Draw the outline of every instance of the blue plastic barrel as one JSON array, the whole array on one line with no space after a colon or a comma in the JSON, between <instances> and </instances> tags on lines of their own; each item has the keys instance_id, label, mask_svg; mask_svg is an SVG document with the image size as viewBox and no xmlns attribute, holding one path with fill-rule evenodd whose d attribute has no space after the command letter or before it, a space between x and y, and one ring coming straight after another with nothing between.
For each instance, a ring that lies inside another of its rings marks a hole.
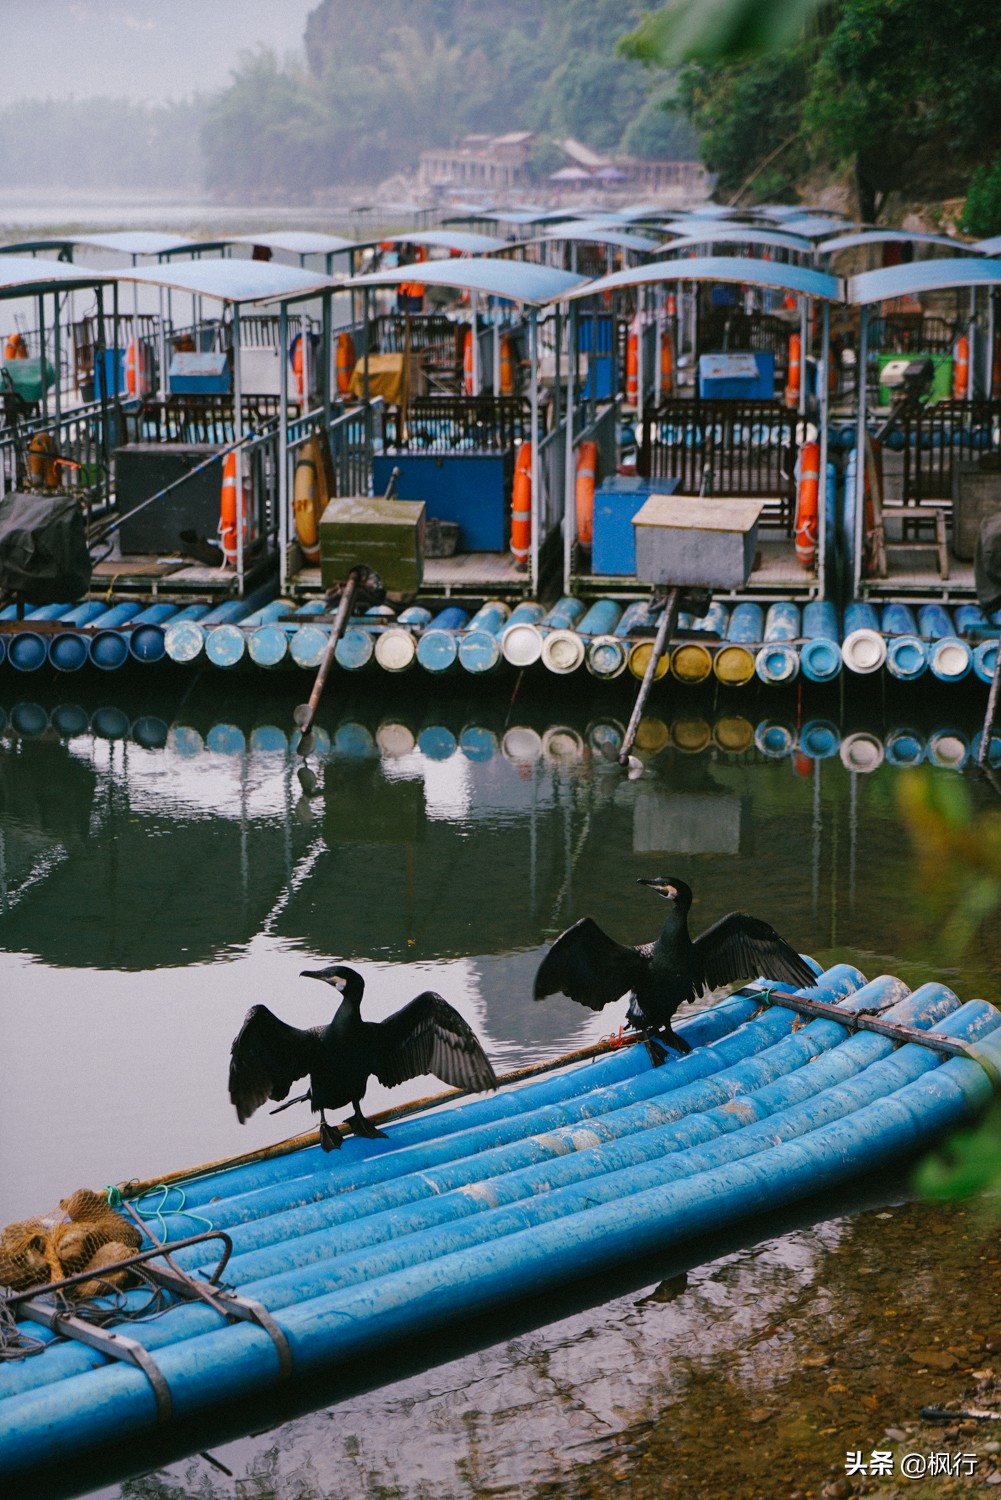
<instances>
[{"instance_id":1,"label":"blue plastic barrel","mask_svg":"<svg viewBox=\"0 0 1001 1500\"><path fill-rule=\"evenodd\" d=\"M496 734L487 727L476 725L469 725L463 728L458 741L459 749L464 756L471 761L481 763L491 760L498 752L499 744Z\"/></svg>"},{"instance_id":2,"label":"blue plastic barrel","mask_svg":"<svg viewBox=\"0 0 1001 1500\"><path fill-rule=\"evenodd\" d=\"M336 643L334 655L336 663L345 671L354 672L362 670L374 659L374 636L371 631L358 625L349 625Z\"/></svg>"},{"instance_id":3,"label":"blue plastic barrel","mask_svg":"<svg viewBox=\"0 0 1001 1500\"><path fill-rule=\"evenodd\" d=\"M467 611L458 606L448 606L435 617L433 624L424 630L417 644L417 660L424 669L436 676L447 671L456 664L458 657L458 642L457 633L467 622L470 616Z\"/></svg>"},{"instance_id":4,"label":"blue plastic barrel","mask_svg":"<svg viewBox=\"0 0 1001 1500\"><path fill-rule=\"evenodd\" d=\"M129 638L129 650L134 659L146 663L154 663L162 660L166 654L164 638L164 627L170 621L178 618L180 611L177 605L169 603L159 603L149 607L134 618Z\"/></svg>"},{"instance_id":5,"label":"blue plastic barrel","mask_svg":"<svg viewBox=\"0 0 1001 1500\"><path fill-rule=\"evenodd\" d=\"M800 650L800 668L804 677L813 682L827 682L837 677L842 669L842 659L840 647L840 634L836 607L828 601L812 601L804 607L802 615L802 632L804 640Z\"/></svg>"},{"instance_id":6,"label":"blue plastic barrel","mask_svg":"<svg viewBox=\"0 0 1001 1500\"><path fill-rule=\"evenodd\" d=\"M756 748L769 758L778 759L784 758L792 752L796 743L796 735L793 726L783 721L772 719L767 719L760 722L755 728L754 739Z\"/></svg>"},{"instance_id":7,"label":"blue plastic barrel","mask_svg":"<svg viewBox=\"0 0 1001 1500\"><path fill-rule=\"evenodd\" d=\"M793 681L799 673L799 654L795 646L789 644L800 637L800 608L791 601L779 601L769 605L764 626L764 644L756 655L755 668L758 677L767 684L786 683Z\"/></svg>"},{"instance_id":8,"label":"blue plastic barrel","mask_svg":"<svg viewBox=\"0 0 1001 1500\"><path fill-rule=\"evenodd\" d=\"M885 640L882 634L879 617L873 605L856 601L847 606L844 613L844 637L841 648L844 665L851 671L860 675L868 675L879 670L885 662L887 649Z\"/></svg>"},{"instance_id":9,"label":"blue plastic barrel","mask_svg":"<svg viewBox=\"0 0 1001 1500\"><path fill-rule=\"evenodd\" d=\"M75 704L61 704L52 709L51 716L51 725L62 738L72 738L87 733L90 729L90 716L82 706Z\"/></svg>"},{"instance_id":10,"label":"blue plastic barrel","mask_svg":"<svg viewBox=\"0 0 1001 1500\"><path fill-rule=\"evenodd\" d=\"M997 638L981 641L974 647L972 659L973 670L980 681L990 684L993 680L996 668L999 646L999 642Z\"/></svg>"},{"instance_id":11,"label":"blue plastic barrel","mask_svg":"<svg viewBox=\"0 0 1001 1500\"><path fill-rule=\"evenodd\" d=\"M450 759L458 751L458 741L454 733L444 725L431 725L423 728L418 734L417 743L420 752L429 759L438 762Z\"/></svg>"},{"instance_id":12,"label":"blue plastic barrel","mask_svg":"<svg viewBox=\"0 0 1001 1500\"><path fill-rule=\"evenodd\" d=\"M511 613L509 606L502 601L487 601L474 615L460 635L458 645L458 659L463 668L474 675L480 675L494 670L503 658L499 636Z\"/></svg>"},{"instance_id":13,"label":"blue plastic barrel","mask_svg":"<svg viewBox=\"0 0 1001 1500\"><path fill-rule=\"evenodd\" d=\"M544 606L536 601L523 601L513 610L501 634L501 648L504 658L512 665L520 668L534 664L541 657L542 637L537 627L546 612Z\"/></svg>"},{"instance_id":14,"label":"blue plastic barrel","mask_svg":"<svg viewBox=\"0 0 1001 1500\"><path fill-rule=\"evenodd\" d=\"M918 624L910 607L901 602L891 602L883 606L881 621L882 629L887 641L886 667L889 673L899 680L912 680L921 676L928 668L928 650L926 642L920 638Z\"/></svg>"},{"instance_id":15,"label":"blue plastic barrel","mask_svg":"<svg viewBox=\"0 0 1001 1500\"><path fill-rule=\"evenodd\" d=\"M929 762L937 767L960 770L969 758L970 746L968 738L960 731L953 728L942 728L929 735L926 750L926 755Z\"/></svg>"},{"instance_id":16,"label":"blue plastic barrel","mask_svg":"<svg viewBox=\"0 0 1001 1500\"><path fill-rule=\"evenodd\" d=\"M97 709L91 716L91 727L94 734L108 740L122 740L128 737L131 725L128 716L121 709L109 705Z\"/></svg>"},{"instance_id":17,"label":"blue plastic barrel","mask_svg":"<svg viewBox=\"0 0 1001 1500\"><path fill-rule=\"evenodd\" d=\"M931 602L920 607L918 614L918 623L921 634L930 640L929 653L929 669L937 679L947 682L955 682L963 679L972 669L973 655L969 644L956 634L954 624L944 606Z\"/></svg>"},{"instance_id":18,"label":"blue plastic barrel","mask_svg":"<svg viewBox=\"0 0 1001 1500\"><path fill-rule=\"evenodd\" d=\"M87 640L76 627L86 626L106 613L107 607L105 602L91 599L59 617L59 623L68 629L48 638L48 655L50 663L59 671L68 672L79 670L87 661L89 656Z\"/></svg>"},{"instance_id":19,"label":"blue plastic barrel","mask_svg":"<svg viewBox=\"0 0 1001 1500\"><path fill-rule=\"evenodd\" d=\"M183 610L184 619L179 615L166 626L164 636L166 653L174 662L189 663L197 659L205 649L207 632L213 627L224 624L232 624L243 618L250 612L245 602L240 600L227 600L224 604L208 609L199 618Z\"/></svg>"},{"instance_id":20,"label":"blue plastic barrel","mask_svg":"<svg viewBox=\"0 0 1001 1500\"><path fill-rule=\"evenodd\" d=\"M262 625L249 632L247 640L247 652L254 665L267 669L275 669L288 658L290 634L281 624L275 622Z\"/></svg>"},{"instance_id":21,"label":"blue plastic barrel","mask_svg":"<svg viewBox=\"0 0 1001 1500\"><path fill-rule=\"evenodd\" d=\"M289 644L289 654L295 665L305 670L314 670L318 668L322 660L330 634L331 627L317 624L307 624L302 626L291 636Z\"/></svg>"},{"instance_id":22,"label":"blue plastic barrel","mask_svg":"<svg viewBox=\"0 0 1001 1500\"><path fill-rule=\"evenodd\" d=\"M49 713L43 706L32 702L19 702L10 710L10 723L18 734L26 738L34 738L45 732L49 726Z\"/></svg>"},{"instance_id":23,"label":"blue plastic barrel","mask_svg":"<svg viewBox=\"0 0 1001 1500\"><path fill-rule=\"evenodd\" d=\"M400 673L412 667L416 659L416 634L426 627L432 619L431 611L421 606L411 606L401 612L395 625L390 625L376 637L374 645L375 660L382 669L391 673Z\"/></svg>"},{"instance_id":24,"label":"blue plastic barrel","mask_svg":"<svg viewBox=\"0 0 1001 1500\"><path fill-rule=\"evenodd\" d=\"M157 716L141 715L132 723L130 733L133 741L144 749L157 750L164 748L167 742L169 733L169 724Z\"/></svg>"},{"instance_id":25,"label":"blue plastic barrel","mask_svg":"<svg viewBox=\"0 0 1001 1500\"><path fill-rule=\"evenodd\" d=\"M622 674L627 665L628 653L625 642L613 634L596 637L587 643L586 648L585 661L588 672L595 677L604 680L611 680Z\"/></svg>"}]
</instances>

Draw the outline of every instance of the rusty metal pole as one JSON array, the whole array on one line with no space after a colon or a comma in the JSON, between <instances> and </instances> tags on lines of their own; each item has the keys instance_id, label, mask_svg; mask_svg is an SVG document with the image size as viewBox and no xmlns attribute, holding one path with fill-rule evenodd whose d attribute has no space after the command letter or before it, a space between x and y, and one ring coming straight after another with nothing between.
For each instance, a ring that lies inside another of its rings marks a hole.
<instances>
[{"instance_id":1,"label":"rusty metal pole","mask_svg":"<svg viewBox=\"0 0 1001 1500\"><path fill-rule=\"evenodd\" d=\"M985 770L989 763L989 756L991 736L996 719L999 693L1001 689L1001 641L1000 641L990 688L978 756L978 766L980 770Z\"/></svg>"},{"instance_id":2,"label":"rusty metal pole","mask_svg":"<svg viewBox=\"0 0 1001 1500\"><path fill-rule=\"evenodd\" d=\"M643 710L653 682L658 664L673 634L680 607L680 590L672 587L667 593L663 610L650 655L618 758L619 764L623 766L627 764L631 747L634 741Z\"/></svg>"},{"instance_id":3,"label":"rusty metal pole","mask_svg":"<svg viewBox=\"0 0 1001 1500\"><path fill-rule=\"evenodd\" d=\"M305 757L311 747L309 740L314 717L333 663L337 644L348 620L352 603L362 569L357 566L350 570L343 588L330 634L308 702L300 705L294 710L293 718L300 731L299 753Z\"/></svg>"}]
</instances>

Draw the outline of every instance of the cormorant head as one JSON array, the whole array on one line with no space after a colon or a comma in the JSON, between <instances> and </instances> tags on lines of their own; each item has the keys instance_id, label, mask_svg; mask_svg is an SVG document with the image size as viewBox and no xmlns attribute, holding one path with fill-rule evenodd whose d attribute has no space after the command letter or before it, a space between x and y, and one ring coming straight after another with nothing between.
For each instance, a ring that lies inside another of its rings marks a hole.
<instances>
[{"instance_id":1,"label":"cormorant head","mask_svg":"<svg viewBox=\"0 0 1001 1500\"><path fill-rule=\"evenodd\" d=\"M659 876L651 878L640 877L637 882L647 886L666 899L675 903L680 910L687 912L691 906L693 898L691 888L683 881L675 877L665 876Z\"/></svg>"},{"instance_id":2,"label":"cormorant head","mask_svg":"<svg viewBox=\"0 0 1001 1500\"><path fill-rule=\"evenodd\" d=\"M360 1001L364 988L364 981L358 972L349 967L341 965L333 965L318 971L301 971L300 977L308 977L328 983L342 993L345 999Z\"/></svg>"}]
</instances>

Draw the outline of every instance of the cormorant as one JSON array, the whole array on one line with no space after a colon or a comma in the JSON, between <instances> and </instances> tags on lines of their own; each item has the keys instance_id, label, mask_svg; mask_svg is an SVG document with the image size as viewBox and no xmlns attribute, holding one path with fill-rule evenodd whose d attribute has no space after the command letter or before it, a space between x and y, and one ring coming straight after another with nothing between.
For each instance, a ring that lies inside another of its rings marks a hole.
<instances>
[{"instance_id":1,"label":"cormorant","mask_svg":"<svg viewBox=\"0 0 1001 1500\"><path fill-rule=\"evenodd\" d=\"M589 917L582 918L558 937L537 970L534 991L536 1001L559 991L596 1011L631 990L628 1018L633 1025L659 1037L683 1054L691 1050L689 1044L672 1030L670 1022L678 1007L703 992L761 975L800 987L814 983L815 975L803 960L768 923L742 912L729 913L692 941L687 920L693 893L686 883L674 877L639 878L670 904L659 936L652 942L632 948L613 940Z\"/></svg>"},{"instance_id":2,"label":"cormorant","mask_svg":"<svg viewBox=\"0 0 1001 1500\"><path fill-rule=\"evenodd\" d=\"M388 1087L429 1072L451 1086L476 1091L496 1088L495 1073L474 1032L456 1010L434 991L425 991L384 1022L364 1022L359 1013L365 984L360 974L346 966L334 965L319 971L303 971L301 976L326 982L343 994L341 1003L329 1025L298 1029L280 1020L265 1005L252 1006L232 1046L228 1089L241 1124L267 1099L283 1100L295 1080L308 1074L311 1088L289 1104L307 1099L320 1116L320 1141L325 1152L341 1147L342 1135L327 1124L323 1111L352 1103L354 1111L349 1123L357 1135L377 1138L385 1134L363 1115L360 1102L371 1074Z\"/></svg>"}]
</instances>

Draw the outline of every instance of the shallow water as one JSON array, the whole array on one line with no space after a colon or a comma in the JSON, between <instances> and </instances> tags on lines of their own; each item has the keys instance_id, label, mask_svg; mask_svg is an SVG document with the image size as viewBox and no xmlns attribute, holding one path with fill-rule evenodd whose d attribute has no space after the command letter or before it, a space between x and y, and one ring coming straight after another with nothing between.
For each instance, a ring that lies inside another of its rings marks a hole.
<instances>
[{"instance_id":1,"label":"shallow water","mask_svg":"<svg viewBox=\"0 0 1001 1500\"><path fill-rule=\"evenodd\" d=\"M958 970L945 968L926 917L897 793L908 772L875 754L903 723L931 753L957 761L979 725L983 700L911 698L802 704L767 692L730 699L655 696L638 741L643 771L630 779L601 753L629 715L631 690L480 691L459 682L432 704L425 685L337 684L321 708L315 796L301 796L290 716L302 687L167 673L113 684L106 699L85 684L4 680L0 704L0 981L5 1087L0 1096L0 1222L52 1207L75 1188L146 1178L246 1150L309 1128L305 1106L275 1119L263 1110L240 1127L224 1087L230 1042L250 1004L261 1000L298 1026L327 1019L325 996L297 978L302 969L341 959L366 977L366 1014L377 1019L432 986L468 1017L500 1071L577 1048L618 1028L624 1006L595 1015L560 997L535 1005L530 982L547 940L588 912L621 941L647 941L659 924L656 900L635 877L670 872L695 888L694 931L736 907L753 910L825 965L842 959L910 982L944 978L964 998L1001 999L995 953L986 940ZM628 1473L634 1493L694 1493L667 1461L660 1425L703 1395L703 1427L712 1430L712 1371L727 1368L755 1411L790 1373L806 1336L820 1341L829 1270L846 1245L878 1258L887 1229L856 1202L824 1202L783 1232L763 1224L744 1247L705 1246L682 1287L676 1267L641 1267L639 1283L587 1289L584 1309L536 1308L524 1329L508 1318L427 1376L382 1370L388 1386L274 1425L273 1406L249 1418L264 1434L212 1449L236 1480L196 1457L108 1495L214 1493L375 1495L440 1500L458 1494L584 1494ZM869 775L791 751L806 721L825 718L864 736ZM897 1244L900 1276L925 1274L921 1237L939 1210L909 1205L913 1223ZM435 1090L422 1080L404 1090L368 1089L369 1111ZM908 1196L904 1179L863 1188L877 1206ZM858 1329L878 1316L878 1298L856 1288ZM791 1346L776 1332L809 1313L814 1322ZM970 779L976 804L991 805L991 788ZM757 1359L763 1341L780 1360Z\"/></svg>"}]
</instances>

